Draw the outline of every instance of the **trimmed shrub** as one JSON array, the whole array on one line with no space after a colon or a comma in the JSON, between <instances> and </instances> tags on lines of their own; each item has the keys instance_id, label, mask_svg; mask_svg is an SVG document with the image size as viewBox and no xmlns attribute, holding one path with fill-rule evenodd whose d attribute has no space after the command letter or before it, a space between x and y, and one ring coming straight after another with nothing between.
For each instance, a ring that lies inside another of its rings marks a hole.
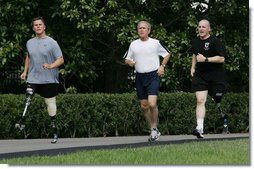
<instances>
[{"instance_id":1,"label":"trimmed shrub","mask_svg":"<svg viewBox=\"0 0 254 169\"><path fill-rule=\"evenodd\" d=\"M57 124L59 131L61 137L71 138L78 137L118 136L141 135L148 135L149 128L145 120L135 93L115 94L94 93L92 94L60 94L57 98ZM175 93L161 93L158 99L159 119L158 126L162 134L167 135L190 134L196 125L196 117L195 113L196 101L194 93L177 92ZM0 124L1 128L0 139L23 138L23 134L14 127L19 120L23 112L24 106L25 95L4 94L0 96ZM248 93L227 93L222 100L221 107L228 116L229 120L228 124L230 133L248 132L249 120L249 97ZM46 138L51 137L50 119L47 112L46 105L42 97L35 95L28 109L25 120L27 132L26 135L29 138ZM209 96L206 104L205 133L222 133L223 121L219 112L217 112L215 103Z\"/></svg>"}]
</instances>

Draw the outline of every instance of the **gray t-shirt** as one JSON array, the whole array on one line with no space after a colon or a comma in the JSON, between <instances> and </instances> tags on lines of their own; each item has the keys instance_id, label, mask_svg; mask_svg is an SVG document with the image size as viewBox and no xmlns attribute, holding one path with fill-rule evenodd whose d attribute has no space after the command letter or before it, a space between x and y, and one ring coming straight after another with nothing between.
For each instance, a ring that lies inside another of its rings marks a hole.
<instances>
[{"instance_id":1,"label":"gray t-shirt","mask_svg":"<svg viewBox=\"0 0 254 169\"><path fill-rule=\"evenodd\" d=\"M58 58L62 57L63 55L61 50L58 44L55 40L48 36L44 38L39 38L35 37L29 40L28 41L26 45L28 53L30 60L28 74L27 82L29 83L38 84L59 83L58 78L58 68L51 69L45 70L42 65L46 63L51 64Z\"/></svg>"}]
</instances>

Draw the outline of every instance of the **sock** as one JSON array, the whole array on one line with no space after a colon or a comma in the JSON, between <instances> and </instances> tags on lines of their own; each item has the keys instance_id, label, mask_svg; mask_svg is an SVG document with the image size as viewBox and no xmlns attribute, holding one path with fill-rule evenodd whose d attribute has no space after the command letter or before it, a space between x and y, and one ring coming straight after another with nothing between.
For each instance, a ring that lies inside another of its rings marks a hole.
<instances>
[{"instance_id":1,"label":"sock","mask_svg":"<svg viewBox=\"0 0 254 169\"><path fill-rule=\"evenodd\" d=\"M203 133L203 129L204 119L202 118L203 119L199 118L197 120L197 125L196 129L200 131L202 133Z\"/></svg>"}]
</instances>

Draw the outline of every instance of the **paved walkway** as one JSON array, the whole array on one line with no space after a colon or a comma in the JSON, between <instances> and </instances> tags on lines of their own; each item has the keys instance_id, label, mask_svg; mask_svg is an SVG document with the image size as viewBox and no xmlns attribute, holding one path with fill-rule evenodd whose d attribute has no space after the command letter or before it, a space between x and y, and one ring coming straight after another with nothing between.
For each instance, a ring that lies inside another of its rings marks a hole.
<instances>
[{"instance_id":1,"label":"paved walkway","mask_svg":"<svg viewBox=\"0 0 254 169\"><path fill-rule=\"evenodd\" d=\"M56 144L51 144L51 139L24 139L4 140L0 140L0 159L26 156L37 155L51 155L62 154L82 150L108 149L130 147L135 147L150 146L168 144L178 144L193 141L206 141L228 139L226 140L245 138L250 138L249 133L242 133L238 134L207 134L204 139L198 139L191 135L166 135L160 136L160 141L155 142L151 143L147 141L148 136L133 136L111 137L104 137L82 138L60 138Z\"/></svg>"}]
</instances>

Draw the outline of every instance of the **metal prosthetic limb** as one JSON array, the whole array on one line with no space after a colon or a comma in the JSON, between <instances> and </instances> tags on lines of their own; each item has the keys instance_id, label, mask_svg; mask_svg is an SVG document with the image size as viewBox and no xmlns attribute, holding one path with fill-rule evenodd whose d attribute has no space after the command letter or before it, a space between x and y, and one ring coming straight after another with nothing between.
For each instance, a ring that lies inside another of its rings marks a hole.
<instances>
[{"instance_id":1,"label":"metal prosthetic limb","mask_svg":"<svg viewBox=\"0 0 254 169\"><path fill-rule=\"evenodd\" d=\"M228 132L229 134L228 127L228 118L227 114L224 113L221 108L220 103L222 99L223 93L216 93L214 97L213 96L213 100L216 102L217 112L219 112L221 114L223 121L223 133L227 134Z\"/></svg>"},{"instance_id":2,"label":"metal prosthetic limb","mask_svg":"<svg viewBox=\"0 0 254 169\"><path fill-rule=\"evenodd\" d=\"M58 140L58 132L56 124L56 113L57 109L56 104L56 98L54 97L50 97L52 98L45 98L45 102L47 106L47 110L49 115L51 119L51 123L50 128L51 126L51 131L53 134L53 141L52 139L51 143L56 143Z\"/></svg>"},{"instance_id":3,"label":"metal prosthetic limb","mask_svg":"<svg viewBox=\"0 0 254 169\"><path fill-rule=\"evenodd\" d=\"M220 106L220 103L216 103L217 109L217 111L221 114L223 121L223 133L227 134L228 132L229 134L228 127L228 118L227 114L225 114L222 110Z\"/></svg>"},{"instance_id":4,"label":"metal prosthetic limb","mask_svg":"<svg viewBox=\"0 0 254 169\"><path fill-rule=\"evenodd\" d=\"M26 113L29 105L30 105L32 98L34 94L34 92L32 88L28 87L26 90L26 94L25 107L21 117L18 123L15 124L15 128L19 129L20 131L24 131L25 134L25 123L24 125L25 117Z\"/></svg>"},{"instance_id":5,"label":"metal prosthetic limb","mask_svg":"<svg viewBox=\"0 0 254 169\"><path fill-rule=\"evenodd\" d=\"M51 126L53 130L53 141L52 139L51 143L57 143L58 139L58 133L57 128L55 122L55 117L50 117L52 118L51 121Z\"/></svg>"}]
</instances>

